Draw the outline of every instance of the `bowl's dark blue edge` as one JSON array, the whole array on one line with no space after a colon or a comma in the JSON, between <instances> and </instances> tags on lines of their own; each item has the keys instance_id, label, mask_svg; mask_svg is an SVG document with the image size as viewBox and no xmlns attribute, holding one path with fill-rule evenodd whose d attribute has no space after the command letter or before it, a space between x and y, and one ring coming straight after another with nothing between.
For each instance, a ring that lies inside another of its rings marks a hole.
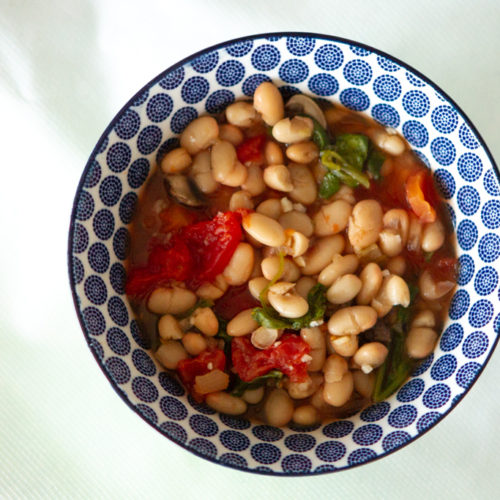
<instances>
[{"instance_id":1,"label":"bowl's dark blue edge","mask_svg":"<svg viewBox=\"0 0 500 500\"><path fill-rule=\"evenodd\" d=\"M93 158L102 142L114 127L119 116L139 97L148 89L167 74L190 61L206 53L223 48L234 43L276 36L277 37L306 37L337 42L361 47L396 62L416 75L445 97L459 112L467 124L479 139L492 165L498 180L500 183L500 173L491 153L475 126L454 100L424 75L407 64L396 58L384 52L362 43L339 37L321 34L302 32L274 32L247 36L226 41L204 49L185 58L161 73L149 82L128 101L117 114L101 136L90 156L78 185L71 215L68 245L68 269L73 300L79 321L90 349L102 371L116 392L133 411L156 430L187 450L202 458L212 462L232 469L264 475L294 477L317 475L335 472L346 469L351 469L375 461L403 448L425 434L453 410L474 385L490 359L498 343L499 338L498 334L487 357L472 382L451 407L427 428L408 441L397 447L359 464L350 465L330 471L294 473L285 473L270 471L260 471L221 462L213 458L203 455L159 429L135 407L105 370L104 366L95 351L90 346L90 338L86 332L86 327L82 317L72 276L72 245L74 230L76 222L75 216L77 207L77 198L82 188Z\"/></svg>"}]
</instances>

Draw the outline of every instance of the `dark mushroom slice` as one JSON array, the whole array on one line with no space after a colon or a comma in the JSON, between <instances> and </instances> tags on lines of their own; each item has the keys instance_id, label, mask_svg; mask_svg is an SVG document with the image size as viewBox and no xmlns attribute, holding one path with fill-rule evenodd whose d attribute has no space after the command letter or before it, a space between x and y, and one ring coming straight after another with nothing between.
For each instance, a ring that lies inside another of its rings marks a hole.
<instances>
[{"instance_id":1,"label":"dark mushroom slice","mask_svg":"<svg viewBox=\"0 0 500 500\"><path fill-rule=\"evenodd\" d=\"M208 203L205 197L197 187L193 180L183 175L168 175L165 179L165 186L168 193L180 203L192 207L199 207L204 206Z\"/></svg>"}]
</instances>

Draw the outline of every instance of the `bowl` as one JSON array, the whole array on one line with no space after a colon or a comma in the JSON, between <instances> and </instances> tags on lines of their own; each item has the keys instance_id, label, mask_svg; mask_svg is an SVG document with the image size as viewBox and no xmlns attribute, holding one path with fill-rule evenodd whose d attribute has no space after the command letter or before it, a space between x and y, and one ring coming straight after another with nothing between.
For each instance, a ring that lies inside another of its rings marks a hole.
<instances>
[{"instance_id":1,"label":"bowl","mask_svg":"<svg viewBox=\"0 0 500 500\"><path fill-rule=\"evenodd\" d=\"M100 368L124 402L159 433L202 458L240 470L275 475L308 475L343 470L378 459L407 445L441 421L461 400L481 374L497 343L500 324L497 262L500 255L500 197L499 174L491 155L474 126L456 104L430 80L397 59L365 45L331 36L299 33L272 33L233 40L205 49L170 67L141 89L112 120L92 152L77 188L69 235L69 273L75 307L86 340ZM365 112L384 125L397 129L433 172L455 227L460 271L444 330L434 351L393 396L349 418L308 428L294 427L278 428L220 414L193 400L174 376L164 371L156 361L142 335L124 291L125 267L130 236L129 229L137 200L158 158L177 145L177 136L198 114L219 112L236 99L250 97L263 80L273 80L286 97L299 92L333 100L353 110Z\"/></svg>"}]
</instances>

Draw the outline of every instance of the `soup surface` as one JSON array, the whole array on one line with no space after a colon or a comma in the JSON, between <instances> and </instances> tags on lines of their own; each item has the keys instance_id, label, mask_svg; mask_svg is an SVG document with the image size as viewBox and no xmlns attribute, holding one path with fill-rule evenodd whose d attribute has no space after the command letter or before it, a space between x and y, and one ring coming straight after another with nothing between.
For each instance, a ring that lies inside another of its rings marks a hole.
<instances>
[{"instance_id":1,"label":"soup surface","mask_svg":"<svg viewBox=\"0 0 500 500\"><path fill-rule=\"evenodd\" d=\"M295 95L285 104L275 85L265 81L256 89L253 101L233 102L221 115L196 118L180 136L180 145L163 156L145 188L134 218L126 291L159 362L168 370L174 371L194 398L223 413L248 416L280 427L290 422L306 426L322 421L351 415L371 402L386 399L402 385L418 362L434 350L457 278L454 237L446 210L437 193L431 174L400 136L362 115L304 95Z\"/></svg>"}]
</instances>

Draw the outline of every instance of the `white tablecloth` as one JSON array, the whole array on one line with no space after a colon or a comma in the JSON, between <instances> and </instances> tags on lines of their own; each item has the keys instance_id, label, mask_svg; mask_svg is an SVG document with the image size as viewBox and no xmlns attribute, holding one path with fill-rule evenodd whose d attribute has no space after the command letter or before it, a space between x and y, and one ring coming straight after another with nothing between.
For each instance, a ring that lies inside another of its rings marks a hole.
<instances>
[{"instance_id":1,"label":"white tablecloth","mask_svg":"<svg viewBox=\"0 0 500 500\"><path fill-rule=\"evenodd\" d=\"M500 352L495 355L471 392L441 424L411 445L382 460L350 471L310 478L270 478L229 470L191 455L156 432L126 407L105 379L86 346L72 305L66 267L67 232L74 193L86 159L104 128L126 100L155 75L178 60L205 47L224 40L253 33L291 30L334 34L366 43L396 56L427 75L451 95L475 123L498 161L500 157L500 7L498 0L342 1L253 0L249 2L222 0L203 1L143 0L0 0L0 112L2 146L0 188L0 498L180 498L184 499L395 498L498 498L499 475Z\"/></svg>"}]
</instances>

